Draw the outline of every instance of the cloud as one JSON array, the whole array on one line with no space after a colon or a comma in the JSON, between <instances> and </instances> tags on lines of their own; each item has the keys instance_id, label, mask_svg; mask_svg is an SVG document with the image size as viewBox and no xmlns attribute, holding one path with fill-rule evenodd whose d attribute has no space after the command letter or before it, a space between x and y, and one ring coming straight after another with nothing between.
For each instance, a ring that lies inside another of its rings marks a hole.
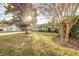
<instances>
[{"instance_id":1,"label":"cloud","mask_svg":"<svg viewBox=\"0 0 79 59\"><path fill-rule=\"evenodd\" d=\"M46 19L45 16L41 15L40 14L37 18L37 24L41 24L48 23L49 19Z\"/></svg>"}]
</instances>

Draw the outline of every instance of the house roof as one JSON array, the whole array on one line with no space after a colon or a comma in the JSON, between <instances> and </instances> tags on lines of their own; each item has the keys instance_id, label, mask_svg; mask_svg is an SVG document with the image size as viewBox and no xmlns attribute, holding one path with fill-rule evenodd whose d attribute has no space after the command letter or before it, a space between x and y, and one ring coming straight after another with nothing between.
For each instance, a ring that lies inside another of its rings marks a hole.
<instances>
[{"instance_id":1,"label":"house roof","mask_svg":"<svg viewBox=\"0 0 79 59\"><path fill-rule=\"evenodd\" d=\"M0 27L4 27L9 26L9 24L0 24Z\"/></svg>"}]
</instances>

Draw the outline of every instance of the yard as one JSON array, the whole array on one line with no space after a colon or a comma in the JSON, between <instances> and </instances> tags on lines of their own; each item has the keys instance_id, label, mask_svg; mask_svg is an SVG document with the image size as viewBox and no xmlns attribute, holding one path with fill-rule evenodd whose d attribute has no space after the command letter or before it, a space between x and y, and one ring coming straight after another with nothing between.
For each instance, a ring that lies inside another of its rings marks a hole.
<instances>
[{"instance_id":1,"label":"yard","mask_svg":"<svg viewBox=\"0 0 79 59\"><path fill-rule=\"evenodd\" d=\"M35 32L37 33L28 34L30 35L25 34L21 33L23 34L16 34L10 35L0 36L0 55L12 55L12 56L16 55L20 56L21 55L32 55L32 56L36 55L40 56L38 55L53 55L51 56L60 55L66 55L67 56L68 55L73 56L71 55L76 55L77 56L78 55L79 57L79 51L68 48L66 48L55 43L52 41L59 35L57 33L53 33L39 32Z\"/></svg>"}]
</instances>

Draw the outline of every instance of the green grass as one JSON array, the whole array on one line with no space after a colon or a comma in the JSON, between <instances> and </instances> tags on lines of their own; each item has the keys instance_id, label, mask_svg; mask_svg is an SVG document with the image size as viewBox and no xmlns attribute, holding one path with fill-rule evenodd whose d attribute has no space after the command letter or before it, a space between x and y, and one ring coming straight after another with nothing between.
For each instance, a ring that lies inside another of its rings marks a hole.
<instances>
[{"instance_id":1,"label":"green grass","mask_svg":"<svg viewBox=\"0 0 79 59\"><path fill-rule=\"evenodd\" d=\"M69 48L66 48L57 44L53 42L52 41L48 36L42 36L43 40L41 42L45 44L45 46L46 46L51 49L52 52L56 54L54 55L67 56L79 56L79 51L78 50L74 50Z\"/></svg>"},{"instance_id":2,"label":"green grass","mask_svg":"<svg viewBox=\"0 0 79 59\"><path fill-rule=\"evenodd\" d=\"M68 48L63 47L53 42L53 40L59 35L56 33L49 33L41 32L37 32L32 34L27 35L23 34L17 34L2 36L0 36L0 55L19 55L17 56L22 55L52 55L53 57L53 55L68 56L79 56L79 51L77 50L75 50Z\"/></svg>"}]
</instances>

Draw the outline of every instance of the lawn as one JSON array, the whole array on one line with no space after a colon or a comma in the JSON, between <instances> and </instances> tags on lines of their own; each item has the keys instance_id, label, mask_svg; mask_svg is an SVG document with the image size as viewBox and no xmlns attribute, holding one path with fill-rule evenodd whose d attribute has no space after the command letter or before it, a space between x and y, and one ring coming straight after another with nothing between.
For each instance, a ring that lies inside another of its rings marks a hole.
<instances>
[{"instance_id":1,"label":"lawn","mask_svg":"<svg viewBox=\"0 0 79 59\"><path fill-rule=\"evenodd\" d=\"M78 55L79 57L79 51L68 48L63 47L53 42L53 40L59 35L56 33L51 33L39 32L35 32L37 33L28 34L30 35L22 34L17 34L2 36L0 36L0 55L13 55L11 56L18 55L16 56L23 55L54 55L52 56L59 55L72 55L70 56L74 55Z\"/></svg>"}]
</instances>

